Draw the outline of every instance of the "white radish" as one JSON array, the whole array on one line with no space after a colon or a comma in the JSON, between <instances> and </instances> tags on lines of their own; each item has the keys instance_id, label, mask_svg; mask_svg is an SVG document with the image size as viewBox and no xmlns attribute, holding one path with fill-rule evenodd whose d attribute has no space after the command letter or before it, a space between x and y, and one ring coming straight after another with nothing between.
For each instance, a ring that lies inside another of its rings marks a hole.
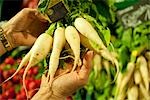
<instances>
[{"instance_id":1,"label":"white radish","mask_svg":"<svg viewBox=\"0 0 150 100\"><path fill-rule=\"evenodd\" d=\"M138 84L136 85L140 84L140 83L142 80L140 71L137 69L134 71L134 80L135 84Z\"/></svg>"},{"instance_id":2,"label":"white radish","mask_svg":"<svg viewBox=\"0 0 150 100\"><path fill-rule=\"evenodd\" d=\"M106 71L109 78L111 77L110 70L110 64L108 60L103 60L103 65Z\"/></svg>"},{"instance_id":3,"label":"white radish","mask_svg":"<svg viewBox=\"0 0 150 100\"><path fill-rule=\"evenodd\" d=\"M94 51L95 52L99 51L97 50L96 50L92 47L90 42L89 39L80 33L79 32L80 40L81 44L85 47L89 49Z\"/></svg>"},{"instance_id":4,"label":"white radish","mask_svg":"<svg viewBox=\"0 0 150 100\"><path fill-rule=\"evenodd\" d=\"M140 85L140 90L143 95L143 96L145 99L146 100L150 100L150 97L149 93L144 87L142 83L140 83L139 87Z\"/></svg>"},{"instance_id":5,"label":"white radish","mask_svg":"<svg viewBox=\"0 0 150 100\"><path fill-rule=\"evenodd\" d=\"M145 57L148 59L146 60L150 60L150 51L148 51L145 53Z\"/></svg>"},{"instance_id":6,"label":"white radish","mask_svg":"<svg viewBox=\"0 0 150 100\"><path fill-rule=\"evenodd\" d=\"M54 76L58 67L59 63L59 60L60 54L62 50L65 45L66 41L65 36L65 28L61 27L59 27L55 30L54 34L54 38L52 51L49 62L49 67L48 76L48 80L50 80L50 84L52 84L53 80L54 80ZM50 76L50 79L49 78Z\"/></svg>"},{"instance_id":7,"label":"white radish","mask_svg":"<svg viewBox=\"0 0 150 100\"><path fill-rule=\"evenodd\" d=\"M129 89L128 88L127 94L128 100L138 100L138 87L135 85L133 86Z\"/></svg>"},{"instance_id":8,"label":"white radish","mask_svg":"<svg viewBox=\"0 0 150 100\"><path fill-rule=\"evenodd\" d=\"M117 95L117 98L116 96L114 100L125 100L126 95L127 95L125 90L125 88L122 92Z\"/></svg>"},{"instance_id":9,"label":"white radish","mask_svg":"<svg viewBox=\"0 0 150 100\"><path fill-rule=\"evenodd\" d=\"M87 20L81 17L77 18L76 17L74 24L77 29L79 32L90 40L101 46L101 49L105 49L106 48L99 36L95 29L93 27Z\"/></svg>"},{"instance_id":10,"label":"white radish","mask_svg":"<svg viewBox=\"0 0 150 100\"><path fill-rule=\"evenodd\" d=\"M93 60L93 66L95 74L95 78L99 75L102 68L102 63L101 65L102 60L101 56L97 54L95 54Z\"/></svg>"},{"instance_id":11,"label":"white radish","mask_svg":"<svg viewBox=\"0 0 150 100\"><path fill-rule=\"evenodd\" d=\"M74 62L74 64L72 70L73 72L78 64L80 66L81 65L80 54L80 39L78 31L74 28L76 27L71 26L67 26L69 27L66 27L65 32L65 37L70 46L73 51L75 57Z\"/></svg>"},{"instance_id":12,"label":"white radish","mask_svg":"<svg viewBox=\"0 0 150 100\"><path fill-rule=\"evenodd\" d=\"M127 69L124 75L123 76L120 86L116 87L118 88L117 94L119 91L121 94L123 90L129 81L134 71L135 65L133 62L129 62L127 66Z\"/></svg>"},{"instance_id":13,"label":"white radish","mask_svg":"<svg viewBox=\"0 0 150 100\"><path fill-rule=\"evenodd\" d=\"M29 60L29 62L24 72L23 77L23 86L25 89L26 95L28 96L25 83L25 77L27 73L30 68L38 63L46 57L50 50L52 46L52 43L53 39L49 34L45 33L44 33L40 35L35 42L29 53L31 52L30 57L28 60ZM49 44L47 45L44 44Z\"/></svg>"},{"instance_id":14,"label":"white radish","mask_svg":"<svg viewBox=\"0 0 150 100\"><path fill-rule=\"evenodd\" d=\"M123 76L122 72L119 72L116 82L118 88L116 89L119 89L119 87L123 78Z\"/></svg>"},{"instance_id":15,"label":"white radish","mask_svg":"<svg viewBox=\"0 0 150 100\"><path fill-rule=\"evenodd\" d=\"M147 64L149 72L150 73L150 51L148 51L145 53L145 57L147 58ZM150 74L149 75L149 83L150 81Z\"/></svg>"},{"instance_id":16,"label":"white radish","mask_svg":"<svg viewBox=\"0 0 150 100\"><path fill-rule=\"evenodd\" d=\"M144 82L144 84L146 88L147 91L149 91L149 75L147 63L146 59L142 56L139 56L137 59L137 64L139 67L142 78Z\"/></svg>"},{"instance_id":17,"label":"white radish","mask_svg":"<svg viewBox=\"0 0 150 100\"><path fill-rule=\"evenodd\" d=\"M119 72L119 65L117 60L115 60L117 59L113 57L104 44L99 36L97 32L89 22L85 19L81 17L77 18L76 17L74 24L77 30L84 36L89 39L90 44L94 46L95 51L97 51L97 53L101 54L103 57L109 60L114 64L116 65L117 71L116 77L114 79L115 81L117 77Z\"/></svg>"}]
</instances>

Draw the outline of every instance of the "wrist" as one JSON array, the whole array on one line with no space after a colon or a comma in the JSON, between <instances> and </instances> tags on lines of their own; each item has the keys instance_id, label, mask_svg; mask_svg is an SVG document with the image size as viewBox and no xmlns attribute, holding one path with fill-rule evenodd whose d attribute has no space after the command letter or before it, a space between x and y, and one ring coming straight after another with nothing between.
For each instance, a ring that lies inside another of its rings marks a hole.
<instances>
[{"instance_id":1,"label":"wrist","mask_svg":"<svg viewBox=\"0 0 150 100\"><path fill-rule=\"evenodd\" d=\"M9 42L10 36L6 36L8 35L4 33L6 32L0 27L0 55L2 55L8 51L12 50L13 48L13 47L10 41Z\"/></svg>"}]
</instances>

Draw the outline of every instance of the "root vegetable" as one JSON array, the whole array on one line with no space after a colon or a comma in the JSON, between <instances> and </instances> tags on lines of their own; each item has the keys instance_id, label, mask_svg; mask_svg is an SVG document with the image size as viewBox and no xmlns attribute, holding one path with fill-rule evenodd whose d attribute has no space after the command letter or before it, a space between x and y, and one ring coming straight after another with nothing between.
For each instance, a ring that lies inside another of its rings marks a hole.
<instances>
[{"instance_id":1,"label":"root vegetable","mask_svg":"<svg viewBox=\"0 0 150 100\"><path fill-rule=\"evenodd\" d=\"M81 17L77 18L76 17L74 24L77 30L84 36L89 40L89 42L94 50L95 51L100 54L105 58L112 62L112 63L116 65L117 71L117 73L114 79L115 81L117 77L119 72L119 65L117 60L112 55L108 50L102 41L97 32L89 22L85 19ZM85 42L87 41L83 41ZM83 43L85 44L87 43Z\"/></svg>"},{"instance_id":2,"label":"root vegetable","mask_svg":"<svg viewBox=\"0 0 150 100\"><path fill-rule=\"evenodd\" d=\"M93 60L93 66L95 74L95 77L99 76L97 75L101 73L100 72L102 68L102 63L101 65L102 60L101 56L97 54L95 54Z\"/></svg>"},{"instance_id":3,"label":"root vegetable","mask_svg":"<svg viewBox=\"0 0 150 100\"><path fill-rule=\"evenodd\" d=\"M53 40L51 36L49 34L45 33L43 34L42 34L38 37L30 51L31 52L30 57L28 60L29 60L29 62L24 72L23 77L23 86L25 89L26 95L28 96L25 84L25 77L27 73L30 68L38 63L43 59L46 57L50 50L52 46L52 42ZM49 44L47 45L44 44Z\"/></svg>"},{"instance_id":4,"label":"root vegetable","mask_svg":"<svg viewBox=\"0 0 150 100\"><path fill-rule=\"evenodd\" d=\"M107 73L109 78L111 77L110 70L110 64L108 60L103 60L103 65Z\"/></svg>"},{"instance_id":5,"label":"root vegetable","mask_svg":"<svg viewBox=\"0 0 150 100\"><path fill-rule=\"evenodd\" d=\"M74 71L77 65L81 66L79 65L81 65L80 54L80 39L78 31L74 28L76 27L70 26L68 26L65 30L65 37L70 46L73 51L75 57L74 62L74 63L72 71Z\"/></svg>"},{"instance_id":6,"label":"root vegetable","mask_svg":"<svg viewBox=\"0 0 150 100\"><path fill-rule=\"evenodd\" d=\"M134 72L134 80L135 84L140 84L140 83L142 80L140 72L137 68Z\"/></svg>"},{"instance_id":7,"label":"root vegetable","mask_svg":"<svg viewBox=\"0 0 150 100\"><path fill-rule=\"evenodd\" d=\"M150 60L150 51L148 51L145 53L145 57L149 60Z\"/></svg>"},{"instance_id":8,"label":"root vegetable","mask_svg":"<svg viewBox=\"0 0 150 100\"><path fill-rule=\"evenodd\" d=\"M142 94L145 99L146 100L150 100L150 96L148 92L144 87L142 83L140 83L139 87L140 85L140 90Z\"/></svg>"},{"instance_id":9,"label":"root vegetable","mask_svg":"<svg viewBox=\"0 0 150 100\"><path fill-rule=\"evenodd\" d=\"M128 91L127 94L128 100L138 100L138 87L136 85L132 86Z\"/></svg>"},{"instance_id":10,"label":"root vegetable","mask_svg":"<svg viewBox=\"0 0 150 100\"><path fill-rule=\"evenodd\" d=\"M54 76L59 64L59 60L60 54L62 50L65 45L66 41L65 36L65 28L61 27L59 27L55 30L54 34L54 38L53 47L49 62L48 78L48 81L50 77L50 84L52 84L53 79L54 81Z\"/></svg>"},{"instance_id":11,"label":"root vegetable","mask_svg":"<svg viewBox=\"0 0 150 100\"><path fill-rule=\"evenodd\" d=\"M117 94L119 93L123 93L122 92L129 81L134 71L135 65L133 62L129 62L127 66L127 70L125 74L123 76L120 86L117 87L117 91L118 89Z\"/></svg>"},{"instance_id":12,"label":"root vegetable","mask_svg":"<svg viewBox=\"0 0 150 100\"><path fill-rule=\"evenodd\" d=\"M137 66L139 66L140 72L143 79L144 83L145 86L147 91L149 91L149 76L147 63L146 59L142 56L139 56L137 59Z\"/></svg>"}]
</instances>

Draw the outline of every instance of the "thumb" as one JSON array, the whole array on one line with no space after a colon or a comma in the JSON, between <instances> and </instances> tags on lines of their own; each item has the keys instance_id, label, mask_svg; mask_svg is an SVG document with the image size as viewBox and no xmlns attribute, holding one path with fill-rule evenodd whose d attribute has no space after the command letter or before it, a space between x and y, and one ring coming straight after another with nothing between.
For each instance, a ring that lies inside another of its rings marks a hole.
<instances>
[{"instance_id":1,"label":"thumb","mask_svg":"<svg viewBox=\"0 0 150 100\"><path fill-rule=\"evenodd\" d=\"M88 78L90 72L92 67L91 64L92 66L93 52L94 51L88 51L84 58L83 59L83 64L79 72L79 76L81 80L82 79Z\"/></svg>"}]
</instances>

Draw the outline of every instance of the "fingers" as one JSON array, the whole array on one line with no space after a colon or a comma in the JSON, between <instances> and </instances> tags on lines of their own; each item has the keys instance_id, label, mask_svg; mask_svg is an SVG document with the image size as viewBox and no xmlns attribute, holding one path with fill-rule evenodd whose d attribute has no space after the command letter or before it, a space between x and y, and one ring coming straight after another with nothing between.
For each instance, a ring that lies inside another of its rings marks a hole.
<instances>
[{"instance_id":1,"label":"fingers","mask_svg":"<svg viewBox=\"0 0 150 100\"><path fill-rule=\"evenodd\" d=\"M41 21L42 22L47 22L47 21L41 13L40 12L39 13L37 9L25 8L23 9L18 13L24 13L22 14L27 15L32 18L33 17L35 19L37 19Z\"/></svg>"},{"instance_id":2,"label":"fingers","mask_svg":"<svg viewBox=\"0 0 150 100\"><path fill-rule=\"evenodd\" d=\"M91 70L92 65L91 67L93 56L93 51L88 51L83 60L83 64L79 72L79 75L80 79L84 79L88 78L89 74Z\"/></svg>"},{"instance_id":3,"label":"fingers","mask_svg":"<svg viewBox=\"0 0 150 100\"><path fill-rule=\"evenodd\" d=\"M46 78L45 74L42 75L41 86L43 86L46 82Z\"/></svg>"}]
</instances>

